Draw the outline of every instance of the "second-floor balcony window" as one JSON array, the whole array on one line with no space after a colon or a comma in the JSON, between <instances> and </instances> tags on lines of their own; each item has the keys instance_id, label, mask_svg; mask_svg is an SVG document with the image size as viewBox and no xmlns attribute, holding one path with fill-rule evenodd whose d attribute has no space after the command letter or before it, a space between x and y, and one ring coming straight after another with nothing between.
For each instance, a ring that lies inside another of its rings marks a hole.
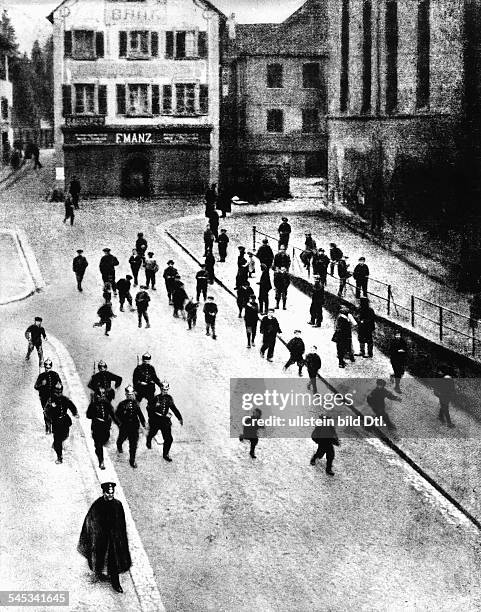
<instances>
[{"instance_id":1,"label":"second-floor balcony window","mask_svg":"<svg viewBox=\"0 0 481 612\"><path fill-rule=\"evenodd\" d=\"M207 46L207 33L203 31L167 31L165 42L165 57L168 59L191 59L206 58L208 53Z\"/></svg>"},{"instance_id":2,"label":"second-floor balcony window","mask_svg":"<svg viewBox=\"0 0 481 612\"><path fill-rule=\"evenodd\" d=\"M76 84L75 86L74 111L76 115L95 114L96 111L95 106L95 86L92 84Z\"/></svg>"},{"instance_id":3,"label":"second-floor balcony window","mask_svg":"<svg viewBox=\"0 0 481 612\"><path fill-rule=\"evenodd\" d=\"M131 59L147 59L158 56L158 32L143 30L133 30L131 31L123 31L119 32L119 57Z\"/></svg>"},{"instance_id":4,"label":"second-floor balcony window","mask_svg":"<svg viewBox=\"0 0 481 612\"><path fill-rule=\"evenodd\" d=\"M103 32L97 32L90 30L74 30L65 32L64 45L64 51L65 57L70 57L79 60L92 60L104 57L104 39Z\"/></svg>"}]
</instances>

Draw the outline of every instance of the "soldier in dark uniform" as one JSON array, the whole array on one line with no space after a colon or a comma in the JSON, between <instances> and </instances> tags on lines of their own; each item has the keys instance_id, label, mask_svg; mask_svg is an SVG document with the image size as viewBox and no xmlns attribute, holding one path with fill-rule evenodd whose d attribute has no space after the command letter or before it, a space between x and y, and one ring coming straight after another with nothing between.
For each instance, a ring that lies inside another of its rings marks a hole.
<instances>
[{"instance_id":1,"label":"soldier in dark uniform","mask_svg":"<svg viewBox=\"0 0 481 612\"><path fill-rule=\"evenodd\" d=\"M227 249L229 241L229 237L227 235L227 229L222 229L217 241L218 243L218 247L220 262L225 262L227 254Z\"/></svg>"},{"instance_id":2,"label":"soldier in dark uniform","mask_svg":"<svg viewBox=\"0 0 481 612\"><path fill-rule=\"evenodd\" d=\"M114 498L115 482L106 482L101 484L103 496L97 499L90 508L85 518L77 547L78 552L88 560L89 568L94 571L99 582L107 579L103 572L106 566L113 589L119 593L123 593L119 578L119 573L128 571L132 564L129 550L125 517L122 503Z\"/></svg>"},{"instance_id":3,"label":"soldier in dark uniform","mask_svg":"<svg viewBox=\"0 0 481 612\"><path fill-rule=\"evenodd\" d=\"M149 402L152 400L155 394L155 385L160 386L160 381L156 373L155 368L150 364L151 356L149 353L145 353L142 357L142 363L135 368L133 374L133 385L136 395L137 401L140 403L144 397Z\"/></svg>"},{"instance_id":4,"label":"soldier in dark uniform","mask_svg":"<svg viewBox=\"0 0 481 612\"><path fill-rule=\"evenodd\" d=\"M304 358L305 346L304 342L301 337L301 330L294 330L294 337L287 344L287 349L289 350L290 356L283 368L285 372L292 364L297 363L299 376L302 376L302 371L304 364Z\"/></svg>"},{"instance_id":5,"label":"soldier in dark uniform","mask_svg":"<svg viewBox=\"0 0 481 612\"><path fill-rule=\"evenodd\" d=\"M263 336L263 342L260 351L261 357L263 357L267 349L267 360L272 362L277 335L278 334L282 334L278 320L273 316L274 312L274 309L269 309L267 315L262 319L260 327L260 332Z\"/></svg>"},{"instance_id":6,"label":"soldier in dark uniform","mask_svg":"<svg viewBox=\"0 0 481 612\"><path fill-rule=\"evenodd\" d=\"M307 368L309 380L308 389L312 389L313 393L316 394L318 393L317 388L317 376L322 364L321 359L317 352L317 346L312 346L311 351L306 355L305 360L305 364Z\"/></svg>"},{"instance_id":7,"label":"soldier in dark uniform","mask_svg":"<svg viewBox=\"0 0 481 612\"><path fill-rule=\"evenodd\" d=\"M148 449L152 448L151 444L153 438L160 429L164 440L163 447L163 458L170 463L172 460L168 454L173 443L173 439L171 431L172 425L169 413L172 412L176 417L181 425L183 425L183 420L181 414L175 405L172 397L169 393L169 383L163 380L160 386L160 392L148 405L147 409L149 417L149 432L147 436L146 445Z\"/></svg>"},{"instance_id":8,"label":"soldier in dark uniform","mask_svg":"<svg viewBox=\"0 0 481 612\"><path fill-rule=\"evenodd\" d=\"M117 449L119 453L123 452L122 446L127 438L129 442L129 462L132 468L137 468L136 456L139 434L140 423L145 428L145 419L140 408L139 402L135 399L136 395L133 387L129 386L125 388L126 399L119 403L115 415L119 425L119 433L117 441Z\"/></svg>"},{"instance_id":9,"label":"soldier in dark uniform","mask_svg":"<svg viewBox=\"0 0 481 612\"><path fill-rule=\"evenodd\" d=\"M63 395L63 387L60 381L55 386L52 396L47 402L45 408L46 417L50 421L53 435L53 448L57 455L56 463L60 465L63 461L63 442L69 437L69 430L72 423L67 411L70 411L74 417L79 418L78 412L76 407L70 399Z\"/></svg>"},{"instance_id":10,"label":"soldier in dark uniform","mask_svg":"<svg viewBox=\"0 0 481 612\"><path fill-rule=\"evenodd\" d=\"M200 301L199 300L201 293L205 302L207 298L207 289L208 285L209 277L208 273L207 273L205 264L201 264L201 269L197 272L196 277L196 301Z\"/></svg>"},{"instance_id":11,"label":"soldier in dark uniform","mask_svg":"<svg viewBox=\"0 0 481 612\"><path fill-rule=\"evenodd\" d=\"M313 287L313 291L311 299L310 314L311 318L308 324L317 327L321 327L323 319L324 292L324 288L319 277L315 277L315 281Z\"/></svg>"},{"instance_id":12,"label":"soldier in dark uniform","mask_svg":"<svg viewBox=\"0 0 481 612\"><path fill-rule=\"evenodd\" d=\"M77 256L73 260L72 268L76 276L78 292L82 292L83 291L82 287L82 283L85 272L88 266L88 262L83 253L83 249L77 249Z\"/></svg>"},{"instance_id":13,"label":"soldier in dark uniform","mask_svg":"<svg viewBox=\"0 0 481 612\"><path fill-rule=\"evenodd\" d=\"M267 314L269 307L269 292L272 288L272 284L270 278L270 269L265 263L261 263L261 274L259 282L259 306L260 314Z\"/></svg>"},{"instance_id":14,"label":"soldier in dark uniform","mask_svg":"<svg viewBox=\"0 0 481 612\"><path fill-rule=\"evenodd\" d=\"M98 361L98 372L92 375L87 387L95 393L100 387L106 390L106 397L109 402L113 401L116 393L112 387L113 382L116 390L119 388L122 382L122 377L108 371L106 362L102 361Z\"/></svg>"},{"instance_id":15,"label":"soldier in dark uniform","mask_svg":"<svg viewBox=\"0 0 481 612\"><path fill-rule=\"evenodd\" d=\"M264 426L258 425L258 421L262 416L262 411L258 408L254 408L250 416L243 417L243 433L239 437L239 441L249 440L250 444L250 450L249 454L252 459L256 459L255 450L259 440L258 434L258 430Z\"/></svg>"},{"instance_id":16,"label":"soldier in dark uniform","mask_svg":"<svg viewBox=\"0 0 481 612\"><path fill-rule=\"evenodd\" d=\"M273 263L273 269L278 270L282 268L289 270L291 263L291 257L287 254L285 246L281 246L279 252L275 255Z\"/></svg>"},{"instance_id":17,"label":"soldier in dark uniform","mask_svg":"<svg viewBox=\"0 0 481 612\"><path fill-rule=\"evenodd\" d=\"M262 265L264 263L269 270L271 268L274 260L274 255L272 249L268 243L268 239L263 239L262 244L259 248L256 255Z\"/></svg>"},{"instance_id":18,"label":"soldier in dark uniform","mask_svg":"<svg viewBox=\"0 0 481 612\"><path fill-rule=\"evenodd\" d=\"M40 373L34 386L34 387L38 392L44 416L45 428L45 433L48 434L52 433L51 428L51 424L46 415L45 410L48 400L52 397L56 383L61 383L61 379L57 372L52 370L52 362L49 358L44 361L45 372Z\"/></svg>"},{"instance_id":19,"label":"soldier in dark uniform","mask_svg":"<svg viewBox=\"0 0 481 612\"><path fill-rule=\"evenodd\" d=\"M328 425L323 425L315 428L312 434L311 438L317 445L317 449L310 461L310 465L315 465L317 459L322 459L325 454L326 456L326 474L333 476L332 466L335 455L334 446L341 446L334 426Z\"/></svg>"},{"instance_id":20,"label":"soldier in dark uniform","mask_svg":"<svg viewBox=\"0 0 481 612\"><path fill-rule=\"evenodd\" d=\"M92 437L94 441L95 450L99 463L99 469L105 470L103 448L109 440L112 420L117 422L111 402L107 397L107 390L98 386L89 405L86 415L92 422L91 427Z\"/></svg>"},{"instance_id":21,"label":"soldier in dark uniform","mask_svg":"<svg viewBox=\"0 0 481 612\"><path fill-rule=\"evenodd\" d=\"M386 389L386 382L382 379L378 379L376 382L376 388L369 393L367 397L367 402L377 417L382 417L388 428L395 429L395 426L390 419L386 412L385 399L389 399L400 402L401 398L397 397Z\"/></svg>"},{"instance_id":22,"label":"soldier in dark uniform","mask_svg":"<svg viewBox=\"0 0 481 612\"><path fill-rule=\"evenodd\" d=\"M43 348L42 339L47 341L46 333L44 327L41 325L43 320L41 317L35 317L34 324L30 325L25 332L25 337L28 341L28 347L26 356L26 360L28 361L33 350L36 348L39 359L39 367L41 367L43 362Z\"/></svg>"},{"instance_id":23,"label":"soldier in dark uniform","mask_svg":"<svg viewBox=\"0 0 481 612\"><path fill-rule=\"evenodd\" d=\"M104 283L109 282L112 286L114 290L114 294L116 294L115 275L115 267L119 265L119 262L117 258L111 254L111 250L112 249L108 248L103 249L104 255L101 259L99 265L99 269L101 273L102 279Z\"/></svg>"},{"instance_id":24,"label":"soldier in dark uniform","mask_svg":"<svg viewBox=\"0 0 481 612\"><path fill-rule=\"evenodd\" d=\"M290 236L292 230L287 218L283 216L281 223L278 228L279 240L278 244L279 250L283 246L287 247L289 242Z\"/></svg>"},{"instance_id":25,"label":"soldier in dark uniform","mask_svg":"<svg viewBox=\"0 0 481 612\"><path fill-rule=\"evenodd\" d=\"M274 272L274 283L275 291L276 309L278 309L282 298L283 310L286 310L287 291L290 284L290 278L288 272L286 268L280 268L278 271Z\"/></svg>"},{"instance_id":26,"label":"soldier in dark uniform","mask_svg":"<svg viewBox=\"0 0 481 612\"><path fill-rule=\"evenodd\" d=\"M163 276L168 297L169 301L169 305L172 305L172 297L174 289L174 280L178 273L177 269L174 266L174 260L169 260L165 269L163 273Z\"/></svg>"},{"instance_id":27,"label":"soldier in dark uniform","mask_svg":"<svg viewBox=\"0 0 481 612\"><path fill-rule=\"evenodd\" d=\"M401 378L404 376L406 368L408 353L408 349L406 341L401 337L401 332L397 331L394 338L390 343L389 352L391 364L393 368L393 376L395 383L395 391L401 394L400 384Z\"/></svg>"},{"instance_id":28,"label":"soldier in dark uniform","mask_svg":"<svg viewBox=\"0 0 481 612\"><path fill-rule=\"evenodd\" d=\"M130 307L130 311L133 312L134 311L132 297L130 292L132 276L126 274L126 278L122 278L117 281L116 286L118 293L119 298L120 310L122 313L124 310L124 304L126 300Z\"/></svg>"},{"instance_id":29,"label":"soldier in dark uniform","mask_svg":"<svg viewBox=\"0 0 481 612\"><path fill-rule=\"evenodd\" d=\"M138 286L138 277L139 271L142 265L142 258L134 248L130 257L129 261L134 281L134 286Z\"/></svg>"}]
</instances>

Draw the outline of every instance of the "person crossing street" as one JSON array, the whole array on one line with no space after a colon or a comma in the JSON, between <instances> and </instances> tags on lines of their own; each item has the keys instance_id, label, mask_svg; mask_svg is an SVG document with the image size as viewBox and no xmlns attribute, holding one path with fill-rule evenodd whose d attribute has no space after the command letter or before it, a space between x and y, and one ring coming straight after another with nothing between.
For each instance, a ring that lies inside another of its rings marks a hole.
<instances>
[{"instance_id":1,"label":"person crossing street","mask_svg":"<svg viewBox=\"0 0 481 612\"><path fill-rule=\"evenodd\" d=\"M63 460L63 443L69 436L69 432L72 422L68 414L69 410L75 418L79 418L78 411L75 405L70 399L63 395L63 386L61 382L57 382L51 397L47 402L45 409L46 416L50 423L53 435L53 442L52 447L56 453L57 457L56 464L62 464Z\"/></svg>"},{"instance_id":2,"label":"person crossing street","mask_svg":"<svg viewBox=\"0 0 481 612\"><path fill-rule=\"evenodd\" d=\"M26 359L28 361L32 352L36 348L39 360L39 367L41 367L43 362L43 340L47 340L46 332L42 324L43 318L38 316L34 318L34 324L30 325L25 332L25 337L28 341L28 345Z\"/></svg>"},{"instance_id":3,"label":"person crossing street","mask_svg":"<svg viewBox=\"0 0 481 612\"><path fill-rule=\"evenodd\" d=\"M152 440L160 429L164 441L163 446L163 459L171 463L172 460L169 454L173 442L172 431L172 425L170 413L175 415L181 426L183 425L183 419L173 400L169 392L170 387L168 381L162 381L160 387L160 394L156 395L147 407L149 418L149 432L147 436L146 445L148 449L152 449Z\"/></svg>"},{"instance_id":4,"label":"person crossing street","mask_svg":"<svg viewBox=\"0 0 481 612\"><path fill-rule=\"evenodd\" d=\"M83 279L86 269L88 266L88 262L86 258L83 254L84 251L81 249L77 249L77 256L73 259L72 268L76 276L77 286L78 291L81 292L83 291L82 284Z\"/></svg>"},{"instance_id":5,"label":"person crossing street","mask_svg":"<svg viewBox=\"0 0 481 612\"><path fill-rule=\"evenodd\" d=\"M100 469L105 470L104 457L104 447L109 440L112 420L118 424L111 402L108 398L106 389L98 386L89 405L86 415L88 419L91 419L91 432L94 443L96 455L98 459Z\"/></svg>"},{"instance_id":6,"label":"person crossing street","mask_svg":"<svg viewBox=\"0 0 481 612\"><path fill-rule=\"evenodd\" d=\"M51 360L47 358L44 362L44 372L40 373L35 383L34 387L38 392L41 405L44 417L45 427L45 433L48 434L52 433L51 427L51 423L47 417L45 410L48 401L52 398L56 384L62 384L59 374L56 371L52 370L53 365Z\"/></svg>"}]
</instances>

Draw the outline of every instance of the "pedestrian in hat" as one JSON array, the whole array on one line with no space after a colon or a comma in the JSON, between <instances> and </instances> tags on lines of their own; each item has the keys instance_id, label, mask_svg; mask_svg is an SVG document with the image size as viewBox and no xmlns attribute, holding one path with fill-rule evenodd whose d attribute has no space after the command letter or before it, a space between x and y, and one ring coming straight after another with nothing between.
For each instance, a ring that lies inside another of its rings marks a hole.
<instances>
[{"instance_id":1,"label":"pedestrian in hat","mask_svg":"<svg viewBox=\"0 0 481 612\"><path fill-rule=\"evenodd\" d=\"M369 274L370 274L369 268L365 262L365 257L360 257L357 264L354 269L353 273L353 277L356 283L356 298L360 299L362 290L363 297L367 297L368 293L367 289L368 285Z\"/></svg>"},{"instance_id":2,"label":"pedestrian in hat","mask_svg":"<svg viewBox=\"0 0 481 612\"><path fill-rule=\"evenodd\" d=\"M344 295L347 282L348 278L352 275L348 269L349 265L347 262L348 256L344 255L338 262L338 270L339 282L338 297L342 298Z\"/></svg>"},{"instance_id":3,"label":"pedestrian in hat","mask_svg":"<svg viewBox=\"0 0 481 612\"><path fill-rule=\"evenodd\" d=\"M455 426L451 420L449 409L450 403L454 401L456 397L456 389L453 378L448 374L440 370L440 377L434 381L434 393L439 400L439 406L440 408L438 418L442 423L446 423L449 428L454 428Z\"/></svg>"},{"instance_id":4,"label":"pedestrian in hat","mask_svg":"<svg viewBox=\"0 0 481 612\"><path fill-rule=\"evenodd\" d=\"M45 330L42 324L43 318L38 316L34 318L34 323L27 328L25 332L25 337L28 341L28 345L26 359L28 361L32 352L36 348L39 360L39 367L41 367L43 362L43 346L42 341L47 339Z\"/></svg>"},{"instance_id":5,"label":"pedestrian in hat","mask_svg":"<svg viewBox=\"0 0 481 612\"><path fill-rule=\"evenodd\" d=\"M211 212L215 209L218 195L217 192L217 183L213 183L207 190L205 194L205 216L210 217Z\"/></svg>"},{"instance_id":6,"label":"pedestrian in hat","mask_svg":"<svg viewBox=\"0 0 481 612\"><path fill-rule=\"evenodd\" d=\"M309 325L317 327L321 327L323 319L324 291L324 287L322 286L320 276L316 276L315 279L311 300L310 313L310 317Z\"/></svg>"},{"instance_id":7,"label":"pedestrian in hat","mask_svg":"<svg viewBox=\"0 0 481 612\"><path fill-rule=\"evenodd\" d=\"M239 437L240 441L248 440L250 444L250 450L249 454L252 459L256 459L255 450L259 440L258 429L265 427L258 424L259 419L262 417L262 411L258 408L254 408L251 413L251 415L243 417L243 433Z\"/></svg>"},{"instance_id":8,"label":"pedestrian in hat","mask_svg":"<svg viewBox=\"0 0 481 612\"><path fill-rule=\"evenodd\" d=\"M317 444L317 449L310 461L310 465L314 466L317 459L322 459L326 454L326 474L334 477L334 472L332 471L332 467L335 456L334 446L341 446L334 426L330 425L323 425L315 428L311 436L312 440Z\"/></svg>"},{"instance_id":9,"label":"pedestrian in hat","mask_svg":"<svg viewBox=\"0 0 481 612\"><path fill-rule=\"evenodd\" d=\"M287 344L287 349L289 350L290 356L283 368L284 371L287 371L292 364L297 363L298 367L298 373L301 378L302 374L302 370L304 365L304 360L305 346L304 342L301 337L301 330L294 330L294 336Z\"/></svg>"},{"instance_id":10,"label":"pedestrian in hat","mask_svg":"<svg viewBox=\"0 0 481 612\"><path fill-rule=\"evenodd\" d=\"M286 305L287 295L288 289L290 285L290 277L288 272L286 268L282 267L274 273L275 301L276 299L276 309L278 309L281 299L283 306L283 310L286 310Z\"/></svg>"},{"instance_id":11,"label":"pedestrian in hat","mask_svg":"<svg viewBox=\"0 0 481 612\"><path fill-rule=\"evenodd\" d=\"M111 254L111 248L103 248L104 255L100 261L99 265L99 269L101 273L102 279L104 283L109 282L114 289L114 293L116 296L115 279L115 267L119 265L119 262L117 258Z\"/></svg>"},{"instance_id":12,"label":"pedestrian in hat","mask_svg":"<svg viewBox=\"0 0 481 612\"><path fill-rule=\"evenodd\" d=\"M214 270L215 266L215 258L212 252L213 251L208 251L205 257L205 269L207 273L208 277L209 281L208 279L209 284L214 284L215 274Z\"/></svg>"},{"instance_id":13,"label":"pedestrian in hat","mask_svg":"<svg viewBox=\"0 0 481 612\"><path fill-rule=\"evenodd\" d=\"M210 252L212 251L214 242L214 235L211 229L210 225L207 225L204 232L203 236L204 242L204 257Z\"/></svg>"},{"instance_id":14,"label":"pedestrian in hat","mask_svg":"<svg viewBox=\"0 0 481 612\"><path fill-rule=\"evenodd\" d=\"M172 297L174 289L174 284L175 285L174 281L178 273L177 269L174 266L174 260L169 260L165 269L163 273L163 277L165 282L165 285L169 301L169 305L172 305Z\"/></svg>"},{"instance_id":15,"label":"pedestrian in hat","mask_svg":"<svg viewBox=\"0 0 481 612\"><path fill-rule=\"evenodd\" d=\"M105 301L105 303L98 309L97 314L99 317L99 321L93 324L93 327L101 327L105 324L105 336L109 336L111 330L112 324L112 320L115 316L112 309L112 305L110 301Z\"/></svg>"},{"instance_id":16,"label":"pedestrian in hat","mask_svg":"<svg viewBox=\"0 0 481 612\"><path fill-rule=\"evenodd\" d=\"M342 251L334 242L330 243L330 273L332 277L334 274L334 268L341 260L343 256L343 252Z\"/></svg>"},{"instance_id":17,"label":"pedestrian in hat","mask_svg":"<svg viewBox=\"0 0 481 612\"><path fill-rule=\"evenodd\" d=\"M259 248L256 255L261 264L265 264L268 269L272 267L274 259L274 254L268 242L268 238L262 239L262 244Z\"/></svg>"},{"instance_id":18,"label":"pedestrian in hat","mask_svg":"<svg viewBox=\"0 0 481 612\"><path fill-rule=\"evenodd\" d=\"M214 237L215 242L219 241L218 240L219 217L217 210L213 209L210 213L208 219L209 217L209 226L211 230Z\"/></svg>"},{"instance_id":19,"label":"pedestrian in hat","mask_svg":"<svg viewBox=\"0 0 481 612\"><path fill-rule=\"evenodd\" d=\"M130 294L132 275L126 275L126 277L119 280L116 285L118 293L120 306L120 311L123 312L124 310L124 304L126 300L130 307L131 312L136 311L133 307L133 303L131 293Z\"/></svg>"},{"instance_id":20,"label":"pedestrian in hat","mask_svg":"<svg viewBox=\"0 0 481 612\"><path fill-rule=\"evenodd\" d=\"M311 348L310 352L306 354L305 359L305 364L307 368L309 380L308 387L307 385L308 390L312 390L314 394L318 394L317 385L317 377L322 364L321 359L317 352L317 346L313 345Z\"/></svg>"},{"instance_id":21,"label":"pedestrian in hat","mask_svg":"<svg viewBox=\"0 0 481 612\"><path fill-rule=\"evenodd\" d=\"M272 288L272 284L270 278L270 269L265 263L261 263L261 274L259 282L257 283L259 286L259 306L260 314L267 314L269 307L269 293Z\"/></svg>"},{"instance_id":22,"label":"pedestrian in hat","mask_svg":"<svg viewBox=\"0 0 481 612\"><path fill-rule=\"evenodd\" d=\"M154 253L150 251L147 255L147 257L144 262L145 275L146 279L146 287L148 290L150 286L155 292L156 288L155 286L156 282L156 273L158 272L159 268L157 263L153 256L154 256Z\"/></svg>"},{"instance_id":23,"label":"pedestrian in hat","mask_svg":"<svg viewBox=\"0 0 481 612\"><path fill-rule=\"evenodd\" d=\"M263 340L260 352L262 359L267 350L267 360L272 362L273 360L274 350L277 337L277 334L282 334L278 320L274 316L274 309L270 308L266 316L263 317L260 327L260 332L263 336Z\"/></svg>"},{"instance_id":24,"label":"pedestrian in hat","mask_svg":"<svg viewBox=\"0 0 481 612\"><path fill-rule=\"evenodd\" d=\"M342 307L337 318L335 326L335 331L331 340L336 343L337 355L340 368L345 368L345 357L348 356L351 362L355 361L352 344L352 328L354 321L347 308Z\"/></svg>"},{"instance_id":25,"label":"pedestrian in hat","mask_svg":"<svg viewBox=\"0 0 481 612\"><path fill-rule=\"evenodd\" d=\"M292 229L289 223L287 217L282 217L282 221L278 228L279 239L278 244L278 248L281 249L281 246L285 246L287 249Z\"/></svg>"},{"instance_id":26,"label":"pedestrian in hat","mask_svg":"<svg viewBox=\"0 0 481 612\"><path fill-rule=\"evenodd\" d=\"M136 249L132 249L132 254L129 259L129 262L131 269L134 281L134 286L138 286L138 274L143 262L142 257L138 253Z\"/></svg>"},{"instance_id":27,"label":"pedestrian in hat","mask_svg":"<svg viewBox=\"0 0 481 612\"><path fill-rule=\"evenodd\" d=\"M358 338L360 346L360 356L371 358L373 357L373 335L375 328L375 315L374 310L370 307L368 298L362 297L360 300L360 306L357 319L358 321ZM365 351L367 344L367 356Z\"/></svg>"},{"instance_id":28,"label":"pedestrian in hat","mask_svg":"<svg viewBox=\"0 0 481 612\"><path fill-rule=\"evenodd\" d=\"M140 289L135 298L138 316L138 327L141 328L142 326L142 318L144 319L146 324L146 328L150 328L150 323L147 311L149 306L150 297L146 290L144 286L141 286Z\"/></svg>"},{"instance_id":29,"label":"pedestrian in hat","mask_svg":"<svg viewBox=\"0 0 481 612\"><path fill-rule=\"evenodd\" d=\"M141 232L137 234L137 239L135 245L136 250L137 252L140 256L143 263L145 260L145 256L148 246L147 240L145 239L144 234Z\"/></svg>"},{"instance_id":30,"label":"pedestrian in hat","mask_svg":"<svg viewBox=\"0 0 481 612\"><path fill-rule=\"evenodd\" d=\"M79 180L77 176L73 176L69 186L69 192L71 196L73 204L75 209L79 209L79 200L81 189L81 185Z\"/></svg>"},{"instance_id":31,"label":"pedestrian in hat","mask_svg":"<svg viewBox=\"0 0 481 612\"><path fill-rule=\"evenodd\" d=\"M94 572L98 580L110 579L112 587L119 593L123 592L119 579L119 574L128 571L132 565L128 542L125 515L122 503L114 498L115 482L104 482L101 486L103 495L92 504L84 520L77 548L79 553L87 559L90 570ZM106 566L108 577L103 573Z\"/></svg>"},{"instance_id":32,"label":"pedestrian in hat","mask_svg":"<svg viewBox=\"0 0 481 612\"><path fill-rule=\"evenodd\" d=\"M208 296L207 301L204 305L203 312L204 312L206 328L206 335L210 336L212 331L212 339L217 340L216 329L216 321L218 312L218 308L214 300L214 296Z\"/></svg>"},{"instance_id":33,"label":"pedestrian in hat","mask_svg":"<svg viewBox=\"0 0 481 612\"><path fill-rule=\"evenodd\" d=\"M69 218L71 227L74 223L75 214L74 213L74 207L71 196L67 194L67 196L64 203L65 209L65 216L63 221L64 225L68 219L69 221Z\"/></svg>"},{"instance_id":34,"label":"pedestrian in hat","mask_svg":"<svg viewBox=\"0 0 481 612\"><path fill-rule=\"evenodd\" d=\"M188 299L188 296L185 290L184 284L180 283L175 289L172 297L173 307L173 316L177 319L179 316L179 310L183 319L184 317L184 308L185 304Z\"/></svg>"},{"instance_id":35,"label":"pedestrian in hat","mask_svg":"<svg viewBox=\"0 0 481 612\"><path fill-rule=\"evenodd\" d=\"M287 254L285 245L281 245L279 252L275 255L273 263L273 268L275 271L281 268L285 268L289 271L291 264L291 257Z\"/></svg>"},{"instance_id":36,"label":"pedestrian in hat","mask_svg":"<svg viewBox=\"0 0 481 612\"><path fill-rule=\"evenodd\" d=\"M305 249L309 251L314 252L317 250L317 246L316 242L312 237L312 236L311 232L306 232L305 235Z\"/></svg>"},{"instance_id":37,"label":"pedestrian in hat","mask_svg":"<svg viewBox=\"0 0 481 612\"><path fill-rule=\"evenodd\" d=\"M400 402L401 398L393 394L386 389L386 381L382 379L377 379L375 389L368 394L366 401L377 417L382 417L386 426L390 429L395 429L395 426L386 412L385 400L388 399L395 401Z\"/></svg>"},{"instance_id":38,"label":"pedestrian in hat","mask_svg":"<svg viewBox=\"0 0 481 612\"><path fill-rule=\"evenodd\" d=\"M189 331L196 326L197 318L197 312L199 305L198 301L194 301L193 297L190 297L185 305L185 310L187 317L187 322Z\"/></svg>"},{"instance_id":39,"label":"pedestrian in hat","mask_svg":"<svg viewBox=\"0 0 481 612\"><path fill-rule=\"evenodd\" d=\"M314 276L319 276L321 284L325 287L327 280L327 273L330 260L326 254L323 248L319 248L316 253L314 253L312 260L312 269Z\"/></svg>"},{"instance_id":40,"label":"pedestrian in hat","mask_svg":"<svg viewBox=\"0 0 481 612\"><path fill-rule=\"evenodd\" d=\"M251 348L251 346L255 347L255 340L257 331L257 327L259 318L259 307L256 301L255 295L251 294L245 306L244 318L246 330L247 340L247 348Z\"/></svg>"},{"instance_id":41,"label":"pedestrian in hat","mask_svg":"<svg viewBox=\"0 0 481 612\"><path fill-rule=\"evenodd\" d=\"M199 302L200 296L202 294L204 302L206 301L207 297L207 291L209 279L209 276L207 272L205 264L201 264L200 269L196 274L196 301Z\"/></svg>"},{"instance_id":42,"label":"pedestrian in hat","mask_svg":"<svg viewBox=\"0 0 481 612\"><path fill-rule=\"evenodd\" d=\"M405 373L407 364L408 354L408 347L406 342L402 336L401 331L395 331L395 336L391 341L389 347L389 352L391 364L393 368L393 374L390 379L394 379L395 387L396 392L401 393L400 384L401 380Z\"/></svg>"},{"instance_id":43,"label":"pedestrian in hat","mask_svg":"<svg viewBox=\"0 0 481 612\"><path fill-rule=\"evenodd\" d=\"M225 262L227 254L227 249L229 241L229 238L227 234L227 230L223 228L219 236L217 241L218 245L218 249L220 260L220 262Z\"/></svg>"},{"instance_id":44,"label":"pedestrian in hat","mask_svg":"<svg viewBox=\"0 0 481 612\"><path fill-rule=\"evenodd\" d=\"M72 268L76 276L77 284L77 288L79 292L83 291L82 287L82 283L85 272L88 266L88 262L83 253L84 251L81 249L77 249L77 256L73 260Z\"/></svg>"}]
</instances>

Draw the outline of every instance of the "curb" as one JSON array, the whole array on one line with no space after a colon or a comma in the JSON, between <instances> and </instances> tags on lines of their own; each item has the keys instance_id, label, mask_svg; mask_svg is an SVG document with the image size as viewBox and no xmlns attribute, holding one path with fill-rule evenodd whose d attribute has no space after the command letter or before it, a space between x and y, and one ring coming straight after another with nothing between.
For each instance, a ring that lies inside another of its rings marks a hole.
<instances>
[{"instance_id":1,"label":"curb","mask_svg":"<svg viewBox=\"0 0 481 612\"><path fill-rule=\"evenodd\" d=\"M112 480L117 483L116 490L116 496L123 504L128 532L129 546L132 558L131 577L142 612L165 612L165 610L153 571L137 530L129 505L114 466L106 448L104 452L105 471L99 469L93 441L90 430L90 423L83 412L79 411L80 416L78 420L80 433L86 445L90 459L99 483ZM70 354L62 343L50 333L48 343L54 348L63 378L67 384L70 396L75 399L75 404L79 406L88 404L88 399L72 358Z\"/></svg>"},{"instance_id":2,"label":"curb","mask_svg":"<svg viewBox=\"0 0 481 612\"><path fill-rule=\"evenodd\" d=\"M0 301L0 305L6 305L14 302L21 301L33 295L37 291L37 287L30 269L27 258L22 247L17 231L10 229L1 229L0 232L2 234L10 235L15 245L18 255L18 257L25 272L25 275L28 280L28 284L32 286L24 292L15 295L5 300ZM35 259L34 255L32 259Z\"/></svg>"},{"instance_id":3,"label":"curb","mask_svg":"<svg viewBox=\"0 0 481 612\"><path fill-rule=\"evenodd\" d=\"M35 255L25 232L16 226L15 230L19 244L25 258L29 272L32 278L37 291L43 290L46 286Z\"/></svg>"}]
</instances>

